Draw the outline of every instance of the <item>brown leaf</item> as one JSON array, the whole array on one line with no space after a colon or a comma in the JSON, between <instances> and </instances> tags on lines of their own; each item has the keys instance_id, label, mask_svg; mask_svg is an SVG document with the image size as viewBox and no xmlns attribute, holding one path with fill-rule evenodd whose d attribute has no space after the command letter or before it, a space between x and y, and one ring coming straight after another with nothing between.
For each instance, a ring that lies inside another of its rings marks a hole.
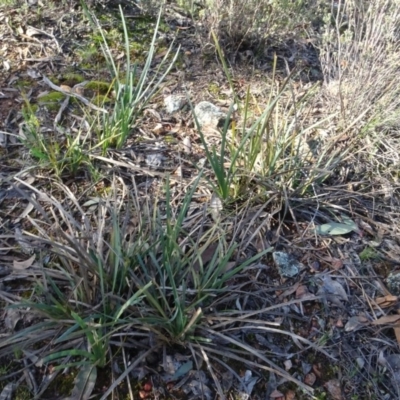
<instances>
[{"instance_id":1,"label":"brown leaf","mask_svg":"<svg viewBox=\"0 0 400 400\"><path fill-rule=\"evenodd\" d=\"M304 297L309 295L310 293L305 285L301 285L297 288L296 293L296 299L300 299Z\"/></svg>"},{"instance_id":2,"label":"brown leaf","mask_svg":"<svg viewBox=\"0 0 400 400\"><path fill-rule=\"evenodd\" d=\"M294 391L290 390L286 393L285 398L285 400L294 400L296 399L296 395Z\"/></svg>"},{"instance_id":3,"label":"brown leaf","mask_svg":"<svg viewBox=\"0 0 400 400\"><path fill-rule=\"evenodd\" d=\"M300 284L301 283L297 282L291 287L287 289L282 293L279 295L279 299L281 300L288 296L292 295L291 294L295 293L298 288L299 288Z\"/></svg>"},{"instance_id":4,"label":"brown leaf","mask_svg":"<svg viewBox=\"0 0 400 400\"><path fill-rule=\"evenodd\" d=\"M29 258L29 259L22 261L18 261L14 260L13 263L13 268L19 270L24 270L29 268L33 263L35 259L36 255L34 255Z\"/></svg>"},{"instance_id":5,"label":"brown leaf","mask_svg":"<svg viewBox=\"0 0 400 400\"><path fill-rule=\"evenodd\" d=\"M364 316L363 315L360 315L349 318L344 328L346 332L351 332L360 329L369 324L369 320Z\"/></svg>"},{"instance_id":6,"label":"brown leaf","mask_svg":"<svg viewBox=\"0 0 400 400\"><path fill-rule=\"evenodd\" d=\"M383 308L387 308L392 306L398 302L398 297L393 295L385 295L387 296L375 298L375 303L377 303L372 306L375 308L379 308L377 307Z\"/></svg>"},{"instance_id":7,"label":"brown leaf","mask_svg":"<svg viewBox=\"0 0 400 400\"><path fill-rule=\"evenodd\" d=\"M203 265L210 261L213 257L219 246L218 242L210 245L202 252L200 259L201 257L202 263ZM198 260L194 263L193 268L196 273L199 273L200 263Z\"/></svg>"},{"instance_id":8,"label":"brown leaf","mask_svg":"<svg viewBox=\"0 0 400 400\"><path fill-rule=\"evenodd\" d=\"M322 375L321 369L322 367L320 363L316 364L313 364L312 368L315 374L319 379Z\"/></svg>"},{"instance_id":9,"label":"brown leaf","mask_svg":"<svg viewBox=\"0 0 400 400\"><path fill-rule=\"evenodd\" d=\"M176 177L182 178L183 176L183 171L181 166L178 166L174 172L173 171L173 175L178 176Z\"/></svg>"},{"instance_id":10,"label":"brown leaf","mask_svg":"<svg viewBox=\"0 0 400 400\"><path fill-rule=\"evenodd\" d=\"M343 322L342 318L339 317L339 318L336 323L336 325L335 323L336 327L341 328L343 328Z\"/></svg>"},{"instance_id":11,"label":"brown leaf","mask_svg":"<svg viewBox=\"0 0 400 400\"><path fill-rule=\"evenodd\" d=\"M273 399L277 399L284 398L284 394L277 390L275 390L271 393L270 398Z\"/></svg>"},{"instance_id":12,"label":"brown leaf","mask_svg":"<svg viewBox=\"0 0 400 400\"><path fill-rule=\"evenodd\" d=\"M342 266L344 265L342 260L341 259L333 258L332 259L331 264L333 269L336 270L338 270L344 267Z\"/></svg>"},{"instance_id":13,"label":"brown leaf","mask_svg":"<svg viewBox=\"0 0 400 400\"><path fill-rule=\"evenodd\" d=\"M163 125L161 123L157 123L153 129L151 130L156 134L160 134L165 130Z\"/></svg>"},{"instance_id":14,"label":"brown leaf","mask_svg":"<svg viewBox=\"0 0 400 400\"><path fill-rule=\"evenodd\" d=\"M395 327L393 328L396 338L396 339L399 345L400 343L400 327Z\"/></svg>"},{"instance_id":15,"label":"brown leaf","mask_svg":"<svg viewBox=\"0 0 400 400\"><path fill-rule=\"evenodd\" d=\"M400 320L400 315L387 315L371 322L374 325L379 325L394 324L398 323Z\"/></svg>"},{"instance_id":16,"label":"brown leaf","mask_svg":"<svg viewBox=\"0 0 400 400\"><path fill-rule=\"evenodd\" d=\"M310 386L313 386L316 380L316 375L314 373L310 372L305 376L304 383L305 383Z\"/></svg>"}]
</instances>

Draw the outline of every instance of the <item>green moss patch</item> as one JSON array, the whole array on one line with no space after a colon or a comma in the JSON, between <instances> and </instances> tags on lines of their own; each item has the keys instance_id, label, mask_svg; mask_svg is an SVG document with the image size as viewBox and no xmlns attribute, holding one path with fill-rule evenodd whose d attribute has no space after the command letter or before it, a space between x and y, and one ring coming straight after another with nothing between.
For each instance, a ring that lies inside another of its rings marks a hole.
<instances>
[{"instance_id":1,"label":"green moss patch","mask_svg":"<svg viewBox=\"0 0 400 400\"><path fill-rule=\"evenodd\" d=\"M92 90L100 95L106 95L110 93L110 84L106 82L98 81L90 81L85 85L85 89Z\"/></svg>"}]
</instances>

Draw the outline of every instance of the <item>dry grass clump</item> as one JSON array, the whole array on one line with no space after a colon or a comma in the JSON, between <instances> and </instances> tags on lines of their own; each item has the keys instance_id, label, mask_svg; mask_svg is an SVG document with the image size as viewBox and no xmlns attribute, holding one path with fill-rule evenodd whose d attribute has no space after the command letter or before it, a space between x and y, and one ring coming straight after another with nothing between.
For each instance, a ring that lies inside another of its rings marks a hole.
<instances>
[{"instance_id":1,"label":"dry grass clump","mask_svg":"<svg viewBox=\"0 0 400 400\"><path fill-rule=\"evenodd\" d=\"M262 56L267 40L273 38L276 44L283 43L289 40L307 36L308 28L322 15L324 2L317 0L306 2L302 0L294 2L283 0L251 0L247 1L235 0L206 0L203 12L203 22L207 32L214 32L221 46L229 53L235 54L239 51L250 50L257 56Z\"/></svg>"},{"instance_id":2,"label":"dry grass clump","mask_svg":"<svg viewBox=\"0 0 400 400\"><path fill-rule=\"evenodd\" d=\"M400 65L400 0L373 0L368 2L350 0L345 2L332 1L331 11L326 15L322 34L318 36L321 67L324 79L320 94L319 108L323 115L334 116L329 126L320 133L320 142L324 148L328 143L349 152L349 159L338 168L338 177L341 182L357 181L368 182L364 190L383 193L386 202L394 194L398 185L398 140L400 108L400 79L399 75Z\"/></svg>"},{"instance_id":3,"label":"dry grass clump","mask_svg":"<svg viewBox=\"0 0 400 400\"><path fill-rule=\"evenodd\" d=\"M368 2L350 0L345 3L340 1L332 4L332 23L325 23L325 31L321 38L321 64L324 76L323 103L329 114L339 110L339 118L337 122L337 129L347 132L353 128L365 135L371 134L375 131L386 132L398 128L400 109L400 40L400 0L372 0Z\"/></svg>"}]
</instances>

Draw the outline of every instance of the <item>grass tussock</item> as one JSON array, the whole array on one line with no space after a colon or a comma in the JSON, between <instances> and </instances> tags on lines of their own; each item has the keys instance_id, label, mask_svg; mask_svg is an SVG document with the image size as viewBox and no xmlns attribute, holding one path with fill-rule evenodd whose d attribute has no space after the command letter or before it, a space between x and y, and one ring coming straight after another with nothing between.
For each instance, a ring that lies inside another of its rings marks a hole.
<instances>
[{"instance_id":1,"label":"grass tussock","mask_svg":"<svg viewBox=\"0 0 400 400\"><path fill-rule=\"evenodd\" d=\"M398 123L399 103L399 88L398 81L400 48L399 39L400 26L399 1L374 0L369 2L360 2L350 1L334 3L331 16L333 23L325 25L325 30L321 42L321 63L324 74L324 82L326 99L324 105L330 109L340 111L342 125L337 128L345 129L355 124L366 133L370 133L377 127L385 127L389 129Z\"/></svg>"}]
</instances>

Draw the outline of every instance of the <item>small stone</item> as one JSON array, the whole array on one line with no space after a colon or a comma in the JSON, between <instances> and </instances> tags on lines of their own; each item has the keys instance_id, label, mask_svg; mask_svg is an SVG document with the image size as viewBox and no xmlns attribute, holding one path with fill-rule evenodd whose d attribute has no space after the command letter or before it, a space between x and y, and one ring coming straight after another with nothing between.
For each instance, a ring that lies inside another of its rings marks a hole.
<instances>
[{"instance_id":1,"label":"small stone","mask_svg":"<svg viewBox=\"0 0 400 400\"><path fill-rule=\"evenodd\" d=\"M172 114L180 110L187 102L187 100L185 96L181 95L169 95L164 98L164 105L167 113Z\"/></svg>"},{"instance_id":2,"label":"small stone","mask_svg":"<svg viewBox=\"0 0 400 400\"><path fill-rule=\"evenodd\" d=\"M164 159L164 158L161 153L157 153L153 154L148 154L146 158L146 164L151 167L159 167L161 166Z\"/></svg>"},{"instance_id":3,"label":"small stone","mask_svg":"<svg viewBox=\"0 0 400 400\"><path fill-rule=\"evenodd\" d=\"M272 254L274 262L278 269L279 273L282 277L286 277L291 278L295 276L302 270L306 267L303 264L294 259L293 257L286 253L277 251Z\"/></svg>"},{"instance_id":4,"label":"small stone","mask_svg":"<svg viewBox=\"0 0 400 400\"><path fill-rule=\"evenodd\" d=\"M389 274L387 278L387 286L390 293L397 296L400 296L400 272L393 272Z\"/></svg>"},{"instance_id":5,"label":"small stone","mask_svg":"<svg viewBox=\"0 0 400 400\"><path fill-rule=\"evenodd\" d=\"M194 111L197 121L201 127L204 126L209 126L215 128L227 119L227 114L221 111L218 107L211 103L206 101L202 101L195 107Z\"/></svg>"}]
</instances>

